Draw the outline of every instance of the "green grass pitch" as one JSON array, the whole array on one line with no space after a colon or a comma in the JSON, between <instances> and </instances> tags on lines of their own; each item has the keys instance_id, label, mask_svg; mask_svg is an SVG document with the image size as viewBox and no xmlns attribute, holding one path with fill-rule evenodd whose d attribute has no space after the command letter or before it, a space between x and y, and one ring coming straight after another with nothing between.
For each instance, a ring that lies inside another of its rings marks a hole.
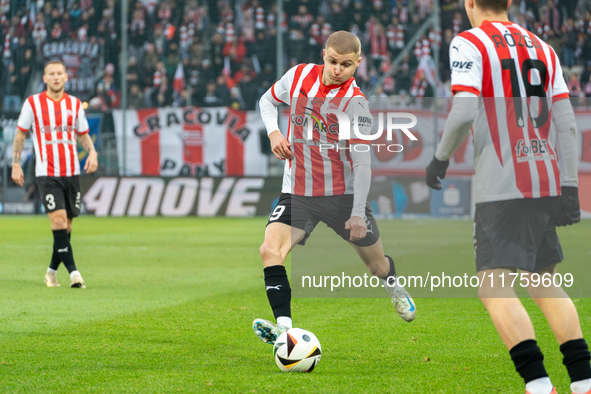
<instances>
[{"instance_id":1,"label":"green grass pitch","mask_svg":"<svg viewBox=\"0 0 591 394\"><path fill-rule=\"evenodd\" d=\"M250 325L255 317L272 318L265 294L258 247L262 241L266 219L194 218L105 218L83 217L76 220L72 239L75 258L88 286L86 290L70 289L66 269L61 265L58 277L62 288L46 288L42 280L49 261L52 240L47 217L0 217L0 393L170 393L175 392L210 393L523 393L524 387L480 300L472 298L417 298L417 319L409 324L398 317L388 298L296 299L292 303L295 325L315 332L324 348L321 362L312 374L288 374L280 372L272 358L272 347L256 340ZM407 221L392 221L381 230L385 245L402 250L396 257L398 269L411 274L413 265L425 260L444 261L467 259L472 267L471 221ZM545 354L545 365L559 393L570 393L568 377L552 332L532 300L523 300L537 330L538 341ZM591 221L559 230L567 261L590 261ZM575 300L586 335L591 331L591 300L580 298ZM445 236L446 242L435 241Z\"/></svg>"}]
</instances>

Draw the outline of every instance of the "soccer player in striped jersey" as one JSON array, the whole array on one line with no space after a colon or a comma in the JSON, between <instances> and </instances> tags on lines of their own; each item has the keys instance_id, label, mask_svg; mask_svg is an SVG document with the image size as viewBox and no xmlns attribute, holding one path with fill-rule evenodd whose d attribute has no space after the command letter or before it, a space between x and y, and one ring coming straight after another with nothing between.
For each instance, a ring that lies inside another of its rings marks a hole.
<instances>
[{"instance_id":1,"label":"soccer player in striped jersey","mask_svg":"<svg viewBox=\"0 0 591 394\"><path fill-rule=\"evenodd\" d=\"M556 273L556 264L562 261L563 255L555 226L574 224L580 220L577 180L578 157L576 124L559 60L553 48L530 32L508 20L507 12L511 0L465 0L465 7L473 28L458 35L450 44L450 58L452 73L453 104L433 160L427 168L427 184L434 189L442 189L438 178L444 178L450 157L461 144L473 125L476 206L474 224L474 250L478 275L482 283L479 295L510 354L517 371L524 380L526 393L537 394L556 393L543 364L543 355L536 342L533 325L521 302L516 296L511 279L521 270L520 277L529 281L517 280L514 285L523 285L543 312L560 346L571 381L572 393L591 393L591 356L581 330L578 314L572 301L560 286L535 281L536 275L550 277Z\"/></svg>"},{"instance_id":2,"label":"soccer player in striped jersey","mask_svg":"<svg viewBox=\"0 0 591 394\"><path fill-rule=\"evenodd\" d=\"M85 283L75 264L70 238L73 218L79 216L81 199L79 182L80 166L77 149L76 137L88 153L84 169L88 175L98 169L97 153L88 132L89 126L80 100L63 92L68 77L65 66L61 61L55 60L45 64L43 80L47 85L47 91L30 96L24 103L17 125L17 130L13 144L12 180L20 186L24 185L24 176L20 163L21 155L27 132L31 129L36 159L36 175L43 203L50 220L54 240L51 261L45 276L45 282L48 287L60 287L57 278L57 270L62 261L70 274L71 288L85 288Z\"/></svg>"},{"instance_id":3,"label":"soccer player in striped jersey","mask_svg":"<svg viewBox=\"0 0 591 394\"><path fill-rule=\"evenodd\" d=\"M260 111L269 136L273 153L278 159L286 161L281 196L267 223L264 242L260 248L263 263L267 296L277 324L264 319L255 319L253 323L254 332L265 342L273 344L280 333L292 327L290 303L291 290L284 264L285 258L297 243L303 245L319 221L324 222L353 247L372 275L381 278L400 316L407 321L412 321L416 315L414 303L404 287L396 286L395 280L396 274L393 260L385 255L376 222L366 204L371 178L369 146L365 146L369 141L360 138L339 141L339 122L327 115L328 122L316 123L314 128L306 126L322 115L321 109L339 109L347 122L352 122L354 115L361 133L371 134L372 118L367 101L356 84L353 75L361 60L359 39L349 32L341 31L330 34L323 53L324 65L301 64L292 68L260 98ZM279 131L277 107L281 102L290 106L290 121L287 139ZM334 149L337 144L341 149Z\"/></svg>"}]
</instances>

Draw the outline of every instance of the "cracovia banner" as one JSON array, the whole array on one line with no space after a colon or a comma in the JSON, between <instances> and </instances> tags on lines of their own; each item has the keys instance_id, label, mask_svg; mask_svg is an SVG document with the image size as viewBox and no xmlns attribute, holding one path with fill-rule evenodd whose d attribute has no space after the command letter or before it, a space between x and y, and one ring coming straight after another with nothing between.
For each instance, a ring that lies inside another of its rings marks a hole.
<instances>
[{"instance_id":1,"label":"cracovia banner","mask_svg":"<svg viewBox=\"0 0 591 394\"><path fill-rule=\"evenodd\" d=\"M265 128L257 111L241 111L223 107L217 108L206 108L186 107L184 108L158 108L126 111L118 110L113 112L117 142L120 169L125 168L125 175L135 176L142 175L171 177L176 176L267 176L268 157L261 152L260 133ZM126 116L125 132L123 128L123 116L124 112Z\"/></svg>"}]
</instances>

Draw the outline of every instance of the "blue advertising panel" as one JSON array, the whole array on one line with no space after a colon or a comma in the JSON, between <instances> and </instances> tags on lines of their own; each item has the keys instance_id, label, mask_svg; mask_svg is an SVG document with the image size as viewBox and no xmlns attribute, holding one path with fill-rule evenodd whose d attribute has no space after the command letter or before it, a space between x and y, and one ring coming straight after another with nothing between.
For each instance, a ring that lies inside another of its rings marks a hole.
<instances>
[{"instance_id":1,"label":"blue advertising panel","mask_svg":"<svg viewBox=\"0 0 591 394\"><path fill-rule=\"evenodd\" d=\"M431 215L440 217L461 216L469 216L471 213L471 181L467 179L452 178L442 180L442 191L431 190Z\"/></svg>"}]
</instances>

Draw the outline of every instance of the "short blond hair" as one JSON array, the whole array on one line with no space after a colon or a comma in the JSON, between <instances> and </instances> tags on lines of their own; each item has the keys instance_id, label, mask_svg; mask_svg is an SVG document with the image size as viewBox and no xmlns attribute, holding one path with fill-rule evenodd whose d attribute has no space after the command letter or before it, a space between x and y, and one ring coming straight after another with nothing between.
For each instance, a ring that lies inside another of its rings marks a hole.
<instances>
[{"instance_id":1,"label":"short blond hair","mask_svg":"<svg viewBox=\"0 0 591 394\"><path fill-rule=\"evenodd\" d=\"M349 32L345 31L338 31L332 33L328 38L326 44L326 49L331 48L336 52L341 55L347 55L353 52L358 58L361 53L361 45L360 41L357 36Z\"/></svg>"},{"instance_id":2,"label":"short blond hair","mask_svg":"<svg viewBox=\"0 0 591 394\"><path fill-rule=\"evenodd\" d=\"M65 66L64 62L58 59L54 59L47 62L44 67L44 73L49 65L54 64L58 64L64 67L64 70L66 70L66 66Z\"/></svg>"}]
</instances>

